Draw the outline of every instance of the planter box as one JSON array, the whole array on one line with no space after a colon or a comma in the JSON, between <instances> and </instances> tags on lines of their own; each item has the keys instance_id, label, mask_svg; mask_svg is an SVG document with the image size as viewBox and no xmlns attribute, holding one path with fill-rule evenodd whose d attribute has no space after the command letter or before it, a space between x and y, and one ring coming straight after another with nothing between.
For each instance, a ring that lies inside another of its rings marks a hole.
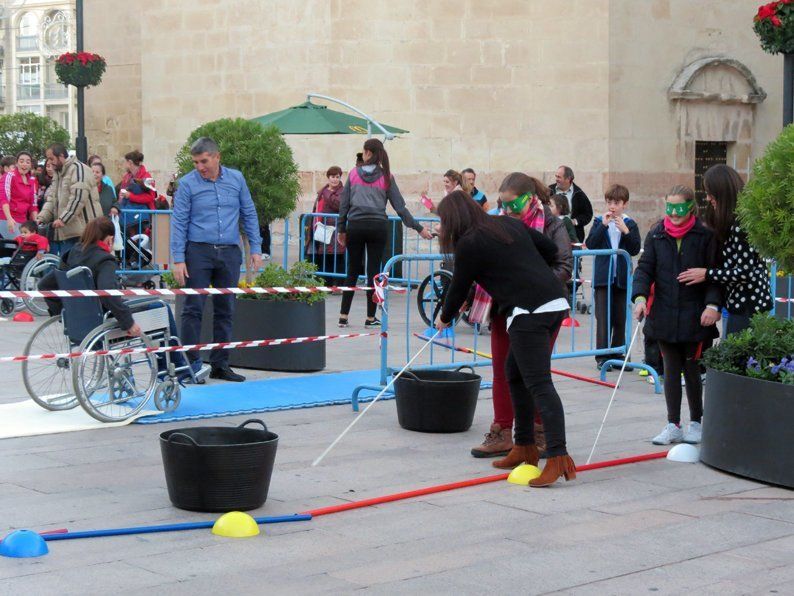
<instances>
[{"instance_id":1,"label":"planter box","mask_svg":"<svg viewBox=\"0 0 794 596\"><path fill-rule=\"evenodd\" d=\"M300 302L238 299L235 303L232 333L232 341L314 336L325 335L325 301L309 305ZM229 363L233 367L292 372L307 372L323 370L326 365L326 342L307 343L231 350ZM202 320L201 343L212 341L212 299L207 299ZM184 296L177 296L176 305L177 324L181 326L181 313L184 302ZM208 362L210 352L202 352L202 358Z\"/></svg>"},{"instance_id":2,"label":"planter box","mask_svg":"<svg viewBox=\"0 0 794 596\"><path fill-rule=\"evenodd\" d=\"M738 475L768 483L794 488L794 447L794 386L775 383L708 369L705 390L701 460L710 466Z\"/></svg>"}]
</instances>

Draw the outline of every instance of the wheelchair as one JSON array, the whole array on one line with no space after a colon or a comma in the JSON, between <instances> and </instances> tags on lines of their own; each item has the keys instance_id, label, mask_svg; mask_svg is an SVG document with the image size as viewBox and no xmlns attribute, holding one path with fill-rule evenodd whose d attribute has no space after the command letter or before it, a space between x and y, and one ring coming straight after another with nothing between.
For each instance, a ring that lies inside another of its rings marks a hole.
<instances>
[{"instance_id":1,"label":"wheelchair","mask_svg":"<svg viewBox=\"0 0 794 596\"><path fill-rule=\"evenodd\" d=\"M443 307L446 293L451 284L453 275L450 262L442 261L440 269L434 271L422 280L417 290L417 308L422 321L429 327L433 327ZM481 325L469 322L468 310L461 315L460 319L472 328L478 335L482 330Z\"/></svg>"},{"instance_id":2,"label":"wheelchair","mask_svg":"<svg viewBox=\"0 0 794 596\"><path fill-rule=\"evenodd\" d=\"M177 409L181 399L181 380L189 378L195 383L199 381L185 357L183 365L176 366L171 354L134 353L108 354L103 352L148 347L180 345L178 337L171 335L169 309L160 299L149 297L127 301L135 321L142 329L142 337L129 337L110 314L104 312L99 297L63 299L63 313L47 320L34 332L25 348L25 354L78 352L83 354L75 358L23 361L23 380L30 396L37 404L49 410L66 410L80 404L89 415L102 422L121 422L137 416L153 398L156 409L167 412ZM74 290L94 287L91 271L85 267L77 267L68 271L55 270L55 274L60 290Z\"/></svg>"},{"instance_id":3,"label":"wheelchair","mask_svg":"<svg viewBox=\"0 0 794 596\"><path fill-rule=\"evenodd\" d=\"M38 279L51 269L53 264L57 265L59 259L54 255L46 255L40 260L35 259L38 249L36 243L24 243L19 247L15 240L0 239L0 257L5 261L0 267L0 290L35 290ZM46 304L42 313L39 307L44 302L37 299L1 299L0 304L0 315L5 316L11 315L16 309L24 305L30 308L29 303L33 305L31 311L35 314L46 314Z\"/></svg>"}]
</instances>

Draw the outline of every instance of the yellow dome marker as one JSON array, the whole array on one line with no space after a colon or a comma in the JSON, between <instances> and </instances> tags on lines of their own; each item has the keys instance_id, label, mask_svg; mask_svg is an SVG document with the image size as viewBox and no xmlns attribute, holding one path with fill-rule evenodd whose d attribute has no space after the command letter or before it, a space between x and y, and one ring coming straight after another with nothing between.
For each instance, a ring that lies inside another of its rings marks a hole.
<instances>
[{"instance_id":1,"label":"yellow dome marker","mask_svg":"<svg viewBox=\"0 0 794 596\"><path fill-rule=\"evenodd\" d=\"M530 480L540 477L541 472L540 469L535 466L527 464L522 464L513 469L513 470L509 475L507 481L514 484L527 486Z\"/></svg>"},{"instance_id":2,"label":"yellow dome marker","mask_svg":"<svg viewBox=\"0 0 794 596\"><path fill-rule=\"evenodd\" d=\"M234 511L222 515L215 523L212 529L212 533L219 536L234 538L243 538L255 536L260 533L259 527L254 518L244 512Z\"/></svg>"}]
</instances>

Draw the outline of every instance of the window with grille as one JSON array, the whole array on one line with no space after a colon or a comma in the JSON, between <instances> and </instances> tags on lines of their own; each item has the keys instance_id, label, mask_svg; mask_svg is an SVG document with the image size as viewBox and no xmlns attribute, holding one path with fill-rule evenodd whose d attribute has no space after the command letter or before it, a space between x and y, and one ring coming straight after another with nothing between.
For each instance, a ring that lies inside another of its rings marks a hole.
<instances>
[{"instance_id":1,"label":"window with grille","mask_svg":"<svg viewBox=\"0 0 794 596\"><path fill-rule=\"evenodd\" d=\"M702 206L705 204L706 195L703 185L703 176L708 169L714 165L727 163L727 142L696 141L695 148L695 189L697 202Z\"/></svg>"}]
</instances>

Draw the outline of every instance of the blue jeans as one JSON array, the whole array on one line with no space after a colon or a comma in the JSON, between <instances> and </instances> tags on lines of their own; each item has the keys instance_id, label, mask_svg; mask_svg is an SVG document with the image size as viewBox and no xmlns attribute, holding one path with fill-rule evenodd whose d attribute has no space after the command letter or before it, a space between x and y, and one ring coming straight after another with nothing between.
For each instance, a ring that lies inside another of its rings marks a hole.
<instances>
[{"instance_id":1,"label":"blue jeans","mask_svg":"<svg viewBox=\"0 0 794 596\"><path fill-rule=\"evenodd\" d=\"M242 255L239 245L216 245L192 242L188 242L185 255L185 262L188 274L187 288L208 288L210 285L217 288L236 287L239 280ZM201 326L203 310L207 296L187 296L182 312L181 323L181 338L184 344L195 344L200 343ZM232 340L232 324L235 296L230 294L222 296L213 296L213 342L226 342ZM215 350L211 352L210 362L214 369L228 367L228 350ZM188 356L191 361L199 360L198 352L188 352Z\"/></svg>"},{"instance_id":2,"label":"blue jeans","mask_svg":"<svg viewBox=\"0 0 794 596\"><path fill-rule=\"evenodd\" d=\"M75 237L60 241L53 241L50 246L50 251L58 256L62 256L77 244L79 240L79 237Z\"/></svg>"}]
</instances>

